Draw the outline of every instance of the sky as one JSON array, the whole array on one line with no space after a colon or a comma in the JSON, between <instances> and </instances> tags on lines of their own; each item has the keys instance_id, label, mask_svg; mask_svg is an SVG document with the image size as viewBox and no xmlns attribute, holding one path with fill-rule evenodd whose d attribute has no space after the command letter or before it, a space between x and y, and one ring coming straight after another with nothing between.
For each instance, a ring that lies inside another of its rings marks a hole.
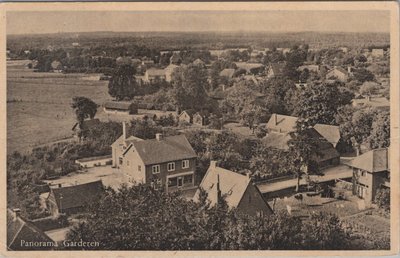
<instances>
[{"instance_id":1,"label":"sky","mask_svg":"<svg viewBox=\"0 0 400 258\"><path fill-rule=\"evenodd\" d=\"M89 11L63 11L7 12L7 34L34 34L68 32L82 32L105 31L125 32L162 31L176 31L180 32L197 31L257 31L280 32L309 31L340 32L390 32L390 13L386 11L281 11L274 11Z\"/></svg>"}]
</instances>

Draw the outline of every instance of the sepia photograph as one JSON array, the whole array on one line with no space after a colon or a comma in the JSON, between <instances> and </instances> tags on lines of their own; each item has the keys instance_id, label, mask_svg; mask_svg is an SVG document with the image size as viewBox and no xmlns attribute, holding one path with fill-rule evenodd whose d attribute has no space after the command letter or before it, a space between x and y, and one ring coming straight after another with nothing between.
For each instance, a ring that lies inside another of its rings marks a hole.
<instances>
[{"instance_id":1,"label":"sepia photograph","mask_svg":"<svg viewBox=\"0 0 400 258\"><path fill-rule=\"evenodd\" d=\"M398 250L398 190L399 184L398 99L398 7L395 3L307 4L300 3L252 3L166 3L130 4L125 8L105 3L80 5L76 3L56 5L8 5L4 12L4 74L4 149L4 207L2 211L6 227L2 241L5 257L12 251L105 251L214 251L259 250L261 255L268 255L268 251L342 251L378 251L383 253Z\"/></svg>"}]
</instances>

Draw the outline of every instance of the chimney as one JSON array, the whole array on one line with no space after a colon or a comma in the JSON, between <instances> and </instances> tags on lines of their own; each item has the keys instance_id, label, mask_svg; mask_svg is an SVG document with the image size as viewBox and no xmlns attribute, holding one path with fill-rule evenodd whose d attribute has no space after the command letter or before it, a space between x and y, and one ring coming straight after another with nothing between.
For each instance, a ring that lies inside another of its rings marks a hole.
<instances>
[{"instance_id":1,"label":"chimney","mask_svg":"<svg viewBox=\"0 0 400 258\"><path fill-rule=\"evenodd\" d=\"M216 202L217 207L218 207L220 203L222 198L222 194L220 188L220 182L219 173L217 176L217 204Z\"/></svg>"},{"instance_id":2,"label":"chimney","mask_svg":"<svg viewBox=\"0 0 400 258\"><path fill-rule=\"evenodd\" d=\"M225 85L222 85L222 90L224 93L225 89Z\"/></svg>"},{"instance_id":3,"label":"chimney","mask_svg":"<svg viewBox=\"0 0 400 258\"><path fill-rule=\"evenodd\" d=\"M125 121L122 122L123 132L123 138L125 141L127 137L126 136L126 125Z\"/></svg>"},{"instance_id":4,"label":"chimney","mask_svg":"<svg viewBox=\"0 0 400 258\"><path fill-rule=\"evenodd\" d=\"M157 141L159 141L163 140L163 134L161 133L157 133L156 136Z\"/></svg>"},{"instance_id":5,"label":"chimney","mask_svg":"<svg viewBox=\"0 0 400 258\"><path fill-rule=\"evenodd\" d=\"M17 219L20 215L21 210L18 208L16 208L12 210L13 214L13 221L16 221Z\"/></svg>"},{"instance_id":6,"label":"chimney","mask_svg":"<svg viewBox=\"0 0 400 258\"><path fill-rule=\"evenodd\" d=\"M275 112L274 117L275 126L277 126L278 122L277 121L277 115Z\"/></svg>"},{"instance_id":7,"label":"chimney","mask_svg":"<svg viewBox=\"0 0 400 258\"><path fill-rule=\"evenodd\" d=\"M61 188L62 186L62 184L60 182L58 185L58 188Z\"/></svg>"},{"instance_id":8,"label":"chimney","mask_svg":"<svg viewBox=\"0 0 400 258\"><path fill-rule=\"evenodd\" d=\"M251 172L249 171L247 172L246 173L247 178L249 178L250 180L251 176Z\"/></svg>"},{"instance_id":9,"label":"chimney","mask_svg":"<svg viewBox=\"0 0 400 258\"><path fill-rule=\"evenodd\" d=\"M210 163L210 168L214 168L217 167L217 161L211 160Z\"/></svg>"}]
</instances>

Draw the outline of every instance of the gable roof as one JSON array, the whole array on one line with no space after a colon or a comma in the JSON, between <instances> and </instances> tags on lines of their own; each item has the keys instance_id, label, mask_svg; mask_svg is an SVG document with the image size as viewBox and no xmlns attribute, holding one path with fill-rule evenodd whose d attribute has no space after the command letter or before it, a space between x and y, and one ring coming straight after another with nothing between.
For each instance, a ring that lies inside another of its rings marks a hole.
<instances>
[{"instance_id":1,"label":"gable roof","mask_svg":"<svg viewBox=\"0 0 400 258\"><path fill-rule=\"evenodd\" d=\"M222 76L230 78L232 78L235 71L235 69L227 68L228 69L223 69L220 73L219 75Z\"/></svg>"},{"instance_id":2,"label":"gable roof","mask_svg":"<svg viewBox=\"0 0 400 258\"><path fill-rule=\"evenodd\" d=\"M129 111L133 104L134 106L135 104L131 102L121 101L108 101L110 102L106 102L104 105L105 108L110 109L126 110Z\"/></svg>"},{"instance_id":3,"label":"gable roof","mask_svg":"<svg viewBox=\"0 0 400 258\"><path fill-rule=\"evenodd\" d=\"M54 241L41 230L32 223L22 218L18 214L18 216L14 218L14 213L11 209L7 209L7 246L10 250L35 249L51 249L51 246L42 246L38 248L32 247L25 247L21 245L21 240L28 242L43 242L54 243Z\"/></svg>"},{"instance_id":4,"label":"gable roof","mask_svg":"<svg viewBox=\"0 0 400 258\"><path fill-rule=\"evenodd\" d=\"M269 67L269 69L273 71L274 76L282 75L284 67L285 67L285 63L271 63Z\"/></svg>"},{"instance_id":5,"label":"gable roof","mask_svg":"<svg viewBox=\"0 0 400 258\"><path fill-rule=\"evenodd\" d=\"M193 60L193 64L196 65L203 65L206 63L199 58L197 58L194 62Z\"/></svg>"},{"instance_id":6,"label":"gable roof","mask_svg":"<svg viewBox=\"0 0 400 258\"><path fill-rule=\"evenodd\" d=\"M367 98L357 99L353 99L352 102L355 105L366 105L379 108L380 107L390 107L390 101L388 100L384 97L380 97L376 98L374 97L369 99Z\"/></svg>"},{"instance_id":7,"label":"gable roof","mask_svg":"<svg viewBox=\"0 0 400 258\"><path fill-rule=\"evenodd\" d=\"M217 203L218 196L217 195L217 190L218 176L221 194L224 198L229 208L234 208L238 206L248 186L251 181L250 177L225 169L216 166L210 165L210 166L199 187L206 191L208 195L208 200L210 201L210 205L213 206ZM198 198L199 191L197 191L195 195L195 199Z\"/></svg>"},{"instance_id":8,"label":"gable roof","mask_svg":"<svg viewBox=\"0 0 400 258\"><path fill-rule=\"evenodd\" d=\"M152 139L132 142L132 144L145 165L159 164L162 163L179 160L195 158L196 154L186 137L183 135L178 135L174 136L164 137L162 140Z\"/></svg>"},{"instance_id":9,"label":"gable roof","mask_svg":"<svg viewBox=\"0 0 400 258\"><path fill-rule=\"evenodd\" d=\"M335 148L341 137L340 134L339 126L328 125L322 124L316 124L314 127L314 129L326 139L327 139Z\"/></svg>"},{"instance_id":10,"label":"gable roof","mask_svg":"<svg viewBox=\"0 0 400 258\"><path fill-rule=\"evenodd\" d=\"M383 148L381 149L377 149L369 151L354 158L349 164L350 166L364 170L372 173L377 172L385 171L389 170L389 152L388 148Z\"/></svg>"},{"instance_id":11,"label":"gable roof","mask_svg":"<svg viewBox=\"0 0 400 258\"><path fill-rule=\"evenodd\" d=\"M288 142L291 138L290 134L286 133L271 132L262 139L263 144L268 147L281 150L289 150L289 147Z\"/></svg>"},{"instance_id":12,"label":"gable roof","mask_svg":"<svg viewBox=\"0 0 400 258\"><path fill-rule=\"evenodd\" d=\"M146 73L150 76L165 76L165 70L163 69L151 68L147 70L146 69Z\"/></svg>"},{"instance_id":13,"label":"gable roof","mask_svg":"<svg viewBox=\"0 0 400 258\"><path fill-rule=\"evenodd\" d=\"M295 130L296 129L296 125L297 117L282 115L274 113L269 120L267 124L267 129L283 132L291 132Z\"/></svg>"},{"instance_id":14,"label":"gable roof","mask_svg":"<svg viewBox=\"0 0 400 258\"><path fill-rule=\"evenodd\" d=\"M98 198L102 194L104 190L103 185L101 180L96 181L78 185L64 187L58 188L51 188L51 192L53 192L57 205L60 209L60 203L62 210L72 208L81 207L89 203L91 203Z\"/></svg>"},{"instance_id":15,"label":"gable roof","mask_svg":"<svg viewBox=\"0 0 400 258\"><path fill-rule=\"evenodd\" d=\"M192 109L189 109L187 110L182 111L180 115L178 116L180 116L184 113L188 114L191 118L196 112L196 111Z\"/></svg>"},{"instance_id":16,"label":"gable roof","mask_svg":"<svg viewBox=\"0 0 400 258\"><path fill-rule=\"evenodd\" d=\"M338 71L347 76L349 75L347 71L341 67L334 67L334 68L329 71L328 71L327 75L329 78L329 73L330 73L336 70L337 71Z\"/></svg>"},{"instance_id":17,"label":"gable roof","mask_svg":"<svg viewBox=\"0 0 400 258\"><path fill-rule=\"evenodd\" d=\"M237 68L247 70L245 71L249 72L253 69L260 68L264 66L262 63L255 63L239 62L235 62L235 66L236 64Z\"/></svg>"}]
</instances>

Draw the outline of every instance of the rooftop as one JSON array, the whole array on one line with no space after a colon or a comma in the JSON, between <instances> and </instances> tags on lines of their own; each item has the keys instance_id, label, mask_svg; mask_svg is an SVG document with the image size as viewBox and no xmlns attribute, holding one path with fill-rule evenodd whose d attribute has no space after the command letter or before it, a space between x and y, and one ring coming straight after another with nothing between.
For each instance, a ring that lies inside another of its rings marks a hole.
<instances>
[{"instance_id":1,"label":"rooftop","mask_svg":"<svg viewBox=\"0 0 400 258\"><path fill-rule=\"evenodd\" d=\"M174 136L162 137L162 140L152 139L132 142L132 144L145 165L158 164L172 161L188 159L198 157L189 142L184 135L176 135Z\"/></svg>"},{"instance_id":2,"label":"rooftop","mask_svg":"<svg viewBox=\"0 0 400 258\"><path fill-rule=\"evenodd\" d=\"M376 172L387 171L389 170L389 154L390 152L388 148L384 148L380 149L377 149L369 151L354 158L349 164L350 166L364 170L372 173Z\"/></svg>"},{"instance_id":3,"label":"rooftop","mask_svg":"<svg viewBox=\"0 0 400 258\"><path fill-rule=\"evenodd\" d=\"M63 209L75 208L76 207L81 207L88 204L93 202L95 199L99 198L99 195L104 191L103 185L101 180L96 181L78 185L63 187L55 188L51 188L52 193L53 192L57 205Z\"/></svg>"}]
</instances>

